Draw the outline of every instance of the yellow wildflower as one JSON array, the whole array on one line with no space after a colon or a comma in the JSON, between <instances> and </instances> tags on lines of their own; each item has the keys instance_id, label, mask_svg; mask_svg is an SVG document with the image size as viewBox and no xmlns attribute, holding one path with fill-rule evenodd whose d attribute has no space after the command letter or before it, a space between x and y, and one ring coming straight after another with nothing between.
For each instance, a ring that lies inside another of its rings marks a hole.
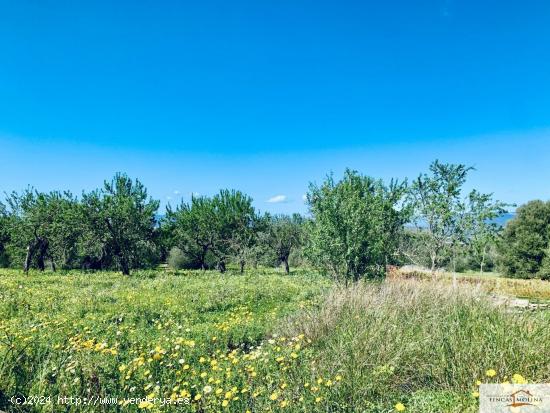
<instances>
[{"instance_id":1,"label":"yellow wildflower","mask_svg":"<svg viewBox=\"0 0 550 413\"><path fill-rule=\"evenodd\" d=\"M521 374L517 374L517 373L513 375L512 379L513 383L518 384L526 384L527 382L527 381Z\"/></svg>"},{"instance_id":2,"label":"yellow wildflower","mask_svg":"<svg viewBox=\"0 0 550 413\"><path fill-rule=\"evenodd\" d=\"M496 372L494 369L490 369L486 371L486 376L488 377L492 377L496 376L497 373Z\"/></svg>"}]
</instances>

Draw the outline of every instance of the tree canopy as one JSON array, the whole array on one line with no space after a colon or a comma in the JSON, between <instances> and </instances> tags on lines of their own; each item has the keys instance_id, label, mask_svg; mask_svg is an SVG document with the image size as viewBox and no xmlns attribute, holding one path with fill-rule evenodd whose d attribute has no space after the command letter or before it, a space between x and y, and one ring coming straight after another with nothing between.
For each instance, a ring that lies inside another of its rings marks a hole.
<instances>
[{"instance_id":1,"label":"tree canopy","mask_svg":"<svg viewBox=\"0 0 550 413\"><path fill-rule=\"evenodd\" d=\"M372 277L384 274L385 266L393 262L403 224L408 220L407 208L400 208L400 203L404 198L407 188L406 184L393 181L387 186L380 180L361 175L355 171L346 170L343 179L337 182L330 176L319 186L311 184L307 198L312 217L309 227L309 237L307 251L312 261L338 279L357 280L364 276Z\"/></svg>"}]
</instances>

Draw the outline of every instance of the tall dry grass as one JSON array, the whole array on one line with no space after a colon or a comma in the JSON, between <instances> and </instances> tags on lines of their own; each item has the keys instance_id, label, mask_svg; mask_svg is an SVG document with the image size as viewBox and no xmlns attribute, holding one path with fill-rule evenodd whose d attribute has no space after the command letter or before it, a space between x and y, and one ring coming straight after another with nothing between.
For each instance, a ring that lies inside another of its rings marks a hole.
<instances>
[{"instance_id":1,"label":"tall dry grass","mask_svg":"<svg viewBox=\"0 0 550 413\"><path fill-rule=\"evenodd\" d=\"M303 333L313 341L318 362L316 368L310 372L312 379L338 371L343 372L346 381L335 398L346 402L350 411L381 411L391 401L402 400L416 412L461 412L476 408L471 396L476 380L483 380L486 369L494 369L499 373L493 380L505 381L515 373L520 373L532 381L543 382L550 380L550 333L548 313L512 313L493 304L481 288L469 285L452 286L447 282L411 280L395 280L377 284L362 284L334 289L319 309L303 313L289 322L286 335Z\"/></svg>"}]
</instances>

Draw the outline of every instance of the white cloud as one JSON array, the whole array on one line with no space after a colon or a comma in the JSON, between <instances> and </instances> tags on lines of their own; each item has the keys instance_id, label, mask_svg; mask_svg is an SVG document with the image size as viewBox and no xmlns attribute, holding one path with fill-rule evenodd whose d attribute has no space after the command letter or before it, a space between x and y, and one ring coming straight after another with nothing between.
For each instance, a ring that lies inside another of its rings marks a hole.
<instances>
[{"instance_id":1,"label":"white cloud","mask_svg":"<svg viewBox=\"0 0 550 413\"><path fill-rule=\"evenodd\" d=\"M166 198L167 200L171 200L173 198L170 196L166 196Z\"/></svg>"},{"instance_id":2,"label":"white cloud","mask_svg":"<svg viewBox=\"0 0 550 413\"><path fill-rule=\"evenodd\" d=\"M179 190L175 190L172 192L176 195L179 195L180 193L180 191Z\"/></svg>"},{"instance_id":3,"label":"white cloud","mask_svg":"<svg viewBox=\"0 0 550 413\"><path fill-rule=\"evenodd\" d=\"M285 195L276 195L267 200L268 203L282 203L287 201L287 196Z\"/></svg>"}]
</instances>

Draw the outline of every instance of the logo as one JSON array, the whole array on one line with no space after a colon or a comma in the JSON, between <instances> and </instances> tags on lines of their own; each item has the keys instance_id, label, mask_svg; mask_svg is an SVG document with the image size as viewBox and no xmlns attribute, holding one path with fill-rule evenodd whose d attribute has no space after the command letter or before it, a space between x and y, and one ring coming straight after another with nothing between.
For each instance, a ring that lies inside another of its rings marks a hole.
<instances>
[{"instance_id":1,"label":"logo","mask_svg":"<svg viewBox=\"0 0 550 413\"><path fill-rule=\"evenodd\" d=\"M479 391L480 395L480 413L521 413L550 412L550 384L482 384Z\"/></svg>"},{"instance_id":2,"label":"logo","mask_svg":"<svg viewBox=\"0 0 550 413\"><path fill-rule=\"evenodd\" d=\"M516 407L525 406L532 405L530 406L536 405L531 402L539 403L542 402L542 398L534 396L532 393L527 390L522 389L515 392L510 395L511 403L507 406Z\"/></svg>"}]
</instances>

